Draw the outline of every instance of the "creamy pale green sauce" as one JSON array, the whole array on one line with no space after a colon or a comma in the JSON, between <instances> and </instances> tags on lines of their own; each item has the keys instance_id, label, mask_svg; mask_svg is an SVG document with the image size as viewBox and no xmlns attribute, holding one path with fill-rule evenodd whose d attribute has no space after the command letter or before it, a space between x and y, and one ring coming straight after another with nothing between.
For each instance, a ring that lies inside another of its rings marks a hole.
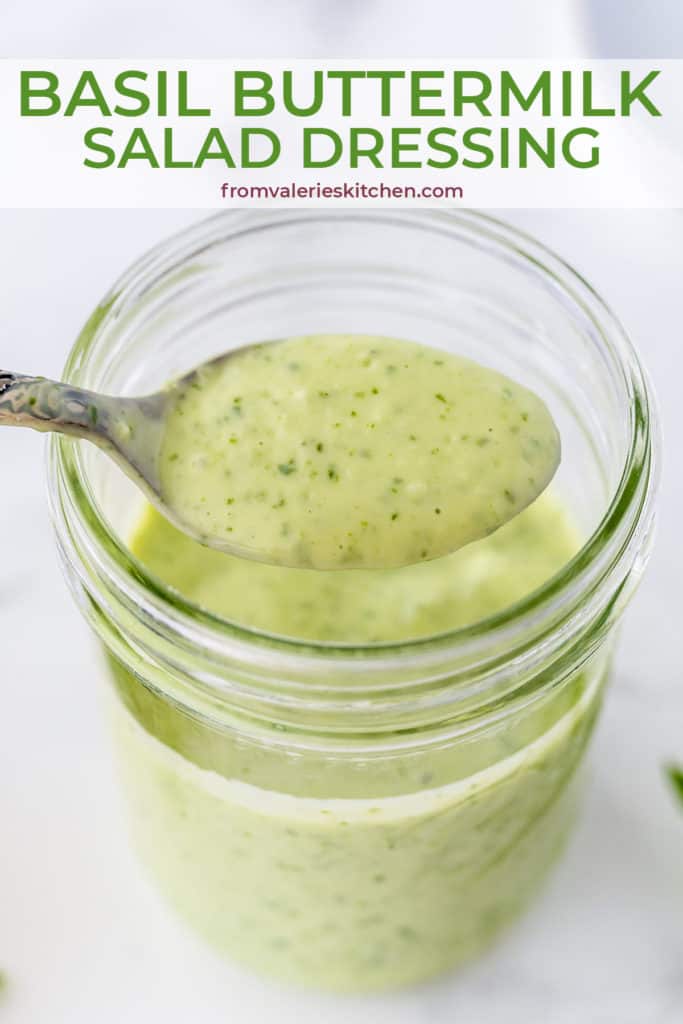
<instances>
[{"instance_id":1,"label":"creamy pale green sauce","mask_svg":"<svg viewBox=\"0 0 683 1024\"><path fill-rule=\"evenodd\" d=\"M168 414L159 464L162 497L194 534L266 563L323 569L395 567L443 556L491 533L522 511L546 487L560 460L559 436L547 408L536 395L499 373L443 351L396 339L350 335L302 337L250 347L202 367L182 384Z\"/></svg>"},{"instance_id":2,"label":"creamy pale green sauce","mask_svg":"<svg viewBox=\"0 0 683 1024\"><path fill-rule=\"evenodd\" d=\"M301 640L362 644L424 637L474 623L514 603L554 575L577 550L578 538L552 494L529 503L553 469L560 450L551 420L538 398L491 372L408 343L362 338L318 338L279 343L203 372L179 404L168 436L166 484L204 531L232 530L243 546L259 545L274 558L334 567L329 571L266 565L203 547L148 508L131 542L134 555L158 580L198 606L248 628ZM405 985L451 967L482 949L532 896L565 839L573 812L573 781L598 705L603 664L594 663L514 716L454 743L404 731L393 738L394 750L373 756L374 737L355 737L370 750L353 754L353 742L321 744L257 717L211 725L211 717L188 713L142 682L149 668L131 652L131 671L112 661L118 696L115 719L138 847L172 903L221 950L288 980L349 990ZM403 568L368 569L376 562L418 561Z\"/></svg>"},{"instance_id":3,"label":"creamy pale green sauce","mask_svg":"<svg viewBox=\"0 0 683 1024\"><path fill-rule=\"evenodd\" d=\"M420 792L401 795L403 785L428 778L438 755L400 756L384 768L392 772L396 796L372 797L372 768L359 759L346 765L346 774L367 785L368 798L307 797L282 793L282 775L287 773L287 755L273 758L269 779L244 782L239 774L259 775L260 752L227 737L221 743L238 767L230 779L204 768L149 735L155 724L150 718L141 726L121 703L115 707L116 734L137 849L171 904L218 949L256 969L298 984L352 991L404 986L448 970L479 953L515 918L537 892L565 842L574 817L578 767L598 708L598 692L593 686L562 715L548 706L534 724L541 737L516 753L504 732L497 739L497 759L487 769L438 788L425 781ZM296 764L301 782L326 776L327 764L303 757ZM183 721L176 714L176 741Z\"/></svg>"},{"instance_id":4,"label":"creamy pale green sauce","mask_svg":"<svg viewBox=\"0 0 683 1024\"><path fill-rule=\"evenodd\" d=\"M444 632L473 623L504 609L541 585L565 564L579 545L562 507L547 493L489 537L441 559L390 570L315 571L267 565L236 557L200 545L167 522L157 511L149 506L133 540L133 549L143 563L169 585L204 608L246 626L294 638L355 643L398 641Z\"/></svg>"},{"instance_id":5,"label":"creamy pale green sauce","mask_svg":"<svg viewBox=\"0 0 683 1024\"><path fill-rule=\"evenodd\" d=\"M116 729L137 846L170 901L217 947L259 969L294 981L349 990L389 987L416 981L455 965L481 950L529 902L565 840L574 812L574 777L598 706L602 665L594 664L523 713L465 741L401 748L378 759L330 753L287 754L287 732L264 725L261 737L245 738L241 722L221 729L183 711L116 664ZM241 560L194 543L150 509L145 513L131 545L137 557L149 570L193 602L245 625L313 640L369 641L406 639L470 623L518 599L556 572L577 549L577 538L559 504L547 493L503 529L447 558L398 570L337 572L295 571Z\"/></svg>"}]
</instances>

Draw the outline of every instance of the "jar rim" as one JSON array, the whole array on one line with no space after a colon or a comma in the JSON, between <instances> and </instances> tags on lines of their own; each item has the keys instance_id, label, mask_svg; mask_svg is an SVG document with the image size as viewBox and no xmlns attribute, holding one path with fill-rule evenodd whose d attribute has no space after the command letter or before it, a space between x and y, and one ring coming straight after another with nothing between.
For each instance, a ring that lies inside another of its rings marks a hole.
<instances>
[{"instance_id":1,"label":"jar rim","mask_svg":"<svg viewBox=\"0 0 683 1024\"><path fill-rule=\"evenodd\" d=\"M213 662L222 660L230 647L230 662L241 658L252 665L251 681L273 670L274 659L292 694L311 691L310 673L332 661L345 672L376 674L378 680L398 661L411 678L439 671L445 660L459 659L482 669L500 661L501 652L521 670L541 647L547 654L566 646L619 595L623 604L626 583L648 545L658 473L658 425L651 386L633 346L617 318L585 279L552 251L523 232L491 216L473 211L347 211L293 209L285 211L227 211L211 216L160 243L132 265L110 289L72 349L65 367L65 380L82 385L89 356L101 336L102 328L130 294L145 288L211 242L298 221L339 219L427 224L439 232L465 231L505 259L525 264L578 305L590 321L602 345L620 371L629 421L630 442L618 484L598 525L571 560L536 590L491 616L447 632L398 642L348 643L305 640L275 635L234 623L197 606L162 583L142 566L102 516L89 483L80 448L56 434L50 437L49 462L51 504L60 549L86 590L96 596L112 586L119 599L183 647L201 647ZM334 681L326 680L325 690L334 689Z\"/></svg>"}]
</instances>

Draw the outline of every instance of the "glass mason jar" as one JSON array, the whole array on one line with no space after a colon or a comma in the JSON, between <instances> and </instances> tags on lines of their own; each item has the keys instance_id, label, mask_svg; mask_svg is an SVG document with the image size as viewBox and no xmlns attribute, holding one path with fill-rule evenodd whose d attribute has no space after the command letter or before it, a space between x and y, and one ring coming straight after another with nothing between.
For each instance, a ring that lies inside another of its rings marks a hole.
<instances>
[{"instance_id":1,"label":"glass mason jar","mask_svg":"<svg viewBox=\"0 0 683 1024\"><path fill-rule=\"evenodd\" d=\"M598 711L617 620L642 572L650 547L656 473L652 397L637 357L615 318L589 286L555 255L515 230L477 213L360 210L350 212L293 210L220 214L161 244L126 273L94 312L70 354L64 378L83 387L120 394L150 392L170 377L240 344L287 335L354 332L410 338L455 351L506 372L546 398L561 432L564 456L553 487L584 539L574 558L540 588L493 616L446 634L361 646L277 637L221 618L191 603L148 572L127 545L142 502L131 483L96 448L53 435L49 463L50 492L59 550L76 600L102 643L112 683L114 730L136 846L167 898L215 945L253 966L286 979L340 989L369 989L411 983L451 967L481 950L528 903L566 840L573 818L579 766Z\"/></svg>"}]
</instances>

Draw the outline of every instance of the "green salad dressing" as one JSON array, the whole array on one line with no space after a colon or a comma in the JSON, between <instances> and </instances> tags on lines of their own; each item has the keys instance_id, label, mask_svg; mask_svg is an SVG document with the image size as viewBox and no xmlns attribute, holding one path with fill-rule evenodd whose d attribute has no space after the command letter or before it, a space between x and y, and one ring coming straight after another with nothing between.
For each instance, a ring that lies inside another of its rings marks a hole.
<instances>
[{"instance_id":1,"label":"green salad dressing","mask_svg":"<svg viewBox=\"0 0 683 1024\"><path fill-rule=\"evenodd\" d=\"M532 896L565 840L574 811L574 777L599 704L604 663L596 661L515 715L455 743L396 734L390 753L358 755L309 735L289 748L288 728L261 720L249 727L229 709L221 725L173 703L154 687L113 661L116 727L138 848L173 905L222 951L287 980L348 990L384 988L416 981L459 963L483 948ZM310 642L398 643L473 624L513 604L553 576L578 549L579 540L556 497L547 492L530 504L535 486L553 471L559 449L554 427L540 401L490 371L400 341L301 339L263 348L207 372L184 397L167 444L168 482L210 529L232 527L245 545L266 538L275 554L335 567L329 571L268 565L203 547L147 507L132 540L133 553L145 569L190 602L246 628ZM377 558L392 565L418 556L418 563L401 568L368 569ZM468 545L440 559L432 556L453 546L455 537ZM206 490L182 490L202 478Z\"/></svg>"},{"instance_id":2,"label":"green salad dressing","mask_svg":"<svg viewBox=\"0 0 683 1024\"><path fill-rule=\"evenodd\" d=\"M602 665L592 667L536 705L528 714L468 743L402 750L375 762L312 754L290 758L278 745L287 735L274 731L260 742L245 741L237 728L218 728L187 714L115 664L117 733L137 846L170 901L217 947L257 968L290 980L347 990L392 987L432 975L478 953L531 898L563 844L574 814L575 774L599 704ZM578 540L557 500L547 493L514 520L490 536L446 558L398 570L327 572L283 569L240 559L197 545L148 508L133 539L133 552L150 572L202 607L255 628L311 639L358 643L415 637L471 623L523 596L558 570L577 549Z\"/></svg>"},{"instance_id":3,"label":"green salad dressing","mask_svg":"<svg viewBox=\"0 0 683 1024\"><path fill-rule=\"evenodd\" d=\"M407 341L354 335L307 336L248 347L201 367L183 386L168 415L160 459L161 494L197 535L220 540L237 553L275 564L323 569L396 567L442 556L492 532L519 513L546 487L560 460L559 436L547 408L539 398L502 374L445 352Z\"/></svg>"},{"instance_id":4,"label":"green salad dressing","mask_svg":"<svg viewBox=\"0 0 683 1024\"><path fill-rule=\"evenodd\" d=\"M443 558L398 569L378 570L315 571L261 564L201 546L179 531L149 505L133 540L133 551L153 573L197 604L232 621L270 633L304 639L353 643L396 641L435 634L471 624L505 608L542 584L566 562L579 544L560 504L549 494L544 494L521 514L487 538Z\"/></svg>"}]
</instances>

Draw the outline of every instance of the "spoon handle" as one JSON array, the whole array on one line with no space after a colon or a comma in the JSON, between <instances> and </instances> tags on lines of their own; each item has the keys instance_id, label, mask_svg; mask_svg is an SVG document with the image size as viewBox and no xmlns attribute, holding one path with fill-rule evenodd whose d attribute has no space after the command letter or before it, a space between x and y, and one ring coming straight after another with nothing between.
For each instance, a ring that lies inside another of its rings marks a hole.
<instances>
[{"instance_id":1,"label":"spoon handle","mask_svg":"<svg viewBox=\"0 0 683 1024\"><path fill-rule=\"evenodd\" d=\"M100 422L99 396L81 389L40 377L33 377L0 370L0 425L23 426L40 431L57 431L74 436L87 438L101 444L106 440L105 424Z\"/></svg>"},{"instance_id":2,"label":"spoon handle","mask_svg":"<svg viewBox=\"0 0 683 1024\"><path fill-rule=\"evenodd\" d=\"M167 395L163 392L135 398L109 396L40 377L33 377L0 370L0 425L28 427L41 432L57 432L90 441L108 453L147 493L158 494L160 486L158 457L162 441Z\"/></svg>"}]
</instances>

